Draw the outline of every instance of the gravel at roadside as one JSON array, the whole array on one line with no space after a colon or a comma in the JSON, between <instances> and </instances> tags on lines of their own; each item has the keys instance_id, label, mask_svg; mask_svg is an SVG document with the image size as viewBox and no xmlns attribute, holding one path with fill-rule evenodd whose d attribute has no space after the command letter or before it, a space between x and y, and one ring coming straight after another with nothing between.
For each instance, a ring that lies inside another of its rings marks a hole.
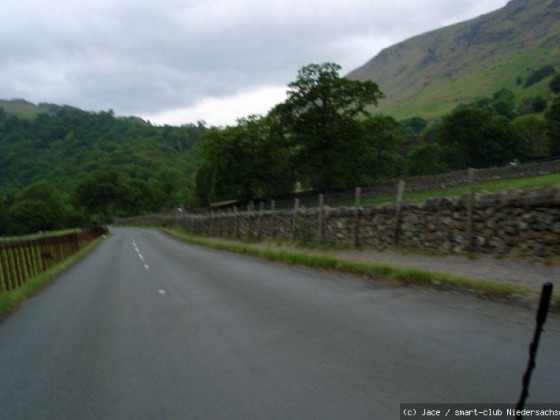
<instances>
[{"instance_id":1,"label":"gravel at roadside","mask_svg":"<svg viewBox=\"0 0 560 420\"><path fill-rule=\"evenodd\" d=\"M556 291L560 290L560 265L551 266L540 263L523 260L517 260L499 259L484 255L479 255L473 258L457 255L426 255L393 251L355 250L342 249L338 250L322 250L314 248L306 248L265 242L249 243L219 238L204 238L212 241L222 243L234 243L257 248L295 251L318 255L332 256L338 259L363 262L379 265L386 265L395 267L416 268L434 272L453 275L476 280L486 280L516 285L537 291L541 289L543 283L549 281L553 283Z\"/></svg>"}]
</instances>

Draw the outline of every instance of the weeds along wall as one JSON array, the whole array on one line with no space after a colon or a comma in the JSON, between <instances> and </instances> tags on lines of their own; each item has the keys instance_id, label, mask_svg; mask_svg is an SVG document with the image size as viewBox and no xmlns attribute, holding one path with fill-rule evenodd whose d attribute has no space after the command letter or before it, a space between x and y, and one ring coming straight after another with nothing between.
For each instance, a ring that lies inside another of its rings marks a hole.
<instances>
[{"instance_id":1,"label":"weeds along wall","mask_svg":"<svg viewBox=\"0 0 560 420\"><path fill-rule=\"evenodd\" d=\"M395 204L371 208L331 208L324 206L312 209L299 208L291 210L273 211L269 210L238 212L233 211L203 215L182 214L161 215L133 218L121 221L122 224L171 226L178 226L199 235L256 240L285 240L303 242L323 242L328 244L384 248L395 246L427 252L450 253L474 252L502 256L534 257L538 259L552 259L560 255L560 186L524 190L510 190L494 194L484 194L466 195L458 199L437 198L420 205L411 203Z\"/></svg>"}]
</instances>

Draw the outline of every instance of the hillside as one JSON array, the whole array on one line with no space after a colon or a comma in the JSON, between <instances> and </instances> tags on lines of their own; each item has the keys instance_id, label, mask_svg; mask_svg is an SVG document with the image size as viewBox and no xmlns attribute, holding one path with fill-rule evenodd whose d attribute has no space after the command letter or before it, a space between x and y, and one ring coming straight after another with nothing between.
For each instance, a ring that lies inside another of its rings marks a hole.
<instances>
[{"instance_id":1,"label":"hillside","mask_svg":"<svg viewBox=\"0 0 560 420\"><path fill-rule=\"evenodd\" d=\"M44 103L37 104L21 99L16 99L8 100L0 99L0 108L4 109L8 115L16 116L22 118L34 118L40 114L50 114L52 115L63 109L72 110L78 110L78 108L65 105L59 105Z\"/></svg>"},{"instance_id":2,"label":"hillside","mask_svg":"<svg viewBox=\"0 0 560 420\"><path fill-rule=\"evenodd\" d=\"M183 204L192 194L196 165L196 155L193 149L206 128L201 125L186 125L179 127L157 127L133 117L115 117L112 112L91 113L64 106L50 107L49 112L41 112L31 119L29 112L20 112L18 116L11 115L0 107L0 214L2 210L2 202L13 203L21 191L31 184L45 181L68 201L82 187L84 198L95 197L94 191L83 189L102 184L97 201L107 198L114 214L138 213L162 210ZM19 100L21 110L35 109L30 104ZM116 197L103 197L111 188Z\"/></svg>"},{"instance_id":3,"label":"hillside","mask_svg":"<svg viewBox=\"0 0 560 420\"><path fill-rule=\"evenodd\" d=\"M466 103L485 96L490 96L501 88L507 88L513 91L520 100L539 95L546 95L549 77L529 87L525 87L525 81L536 70L546 65L553 65L560 71L560 2L556 0L513 0L503 8L475 19L453 25L412 38L384 50L363 66L349 73L347 77L352 79L376 81L387 96L380 104L378 110L398 118L406 118L416 116L431 118L447 113L460 103Z\"/></svg>"}]
</instances>

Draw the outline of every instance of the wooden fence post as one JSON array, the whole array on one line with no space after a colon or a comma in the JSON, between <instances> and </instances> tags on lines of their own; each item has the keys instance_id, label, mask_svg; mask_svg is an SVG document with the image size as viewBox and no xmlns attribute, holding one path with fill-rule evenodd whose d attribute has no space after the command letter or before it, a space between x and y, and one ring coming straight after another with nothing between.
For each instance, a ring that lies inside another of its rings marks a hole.
<instances>
[{"instance_id":1,"label":"wooden fence post","mask_svg":"<svg viewBox=\"0 0 560 420\"><path fill-rule=\"evenodd\" d=\"M262 219L264 208L264 203L262 200L259 204L259 212L257 218L257 233L256 235L258 240L260 240L262 235Z\"/></svg>"},{"instance_id":2,"label":"wooden fence post","mask_svg":"<svg viewBox=\"0 0 560 420\"><path fill-rule=\"evenodd\" d=\"M275 238L276 230L276 204L275 200L271 200L270 207L272 214L271 213L270 228L270 232L271 238Z\"/></svg>"},{"instance_id":3,"label":"wooden fence post","mask_svg":"<svg viewBox=\"0 0 560 420\"><path fill-rule=\"evenodd\" d=\"M235 205L233 209L234 213L234 237L238 238L240 237L239 220L239 216L238 211L236 206Z\"/></svg>"},{"instance_id":4,"label":"wooden fence post","mask_svg":"<svg viewBox=\"0 0 560 420\"><path fill-rule=\"evenodd\" d=\"M321 242L323 238L323 228L324 206L324 196L323 194L319 194L319 198L318 217L317 224L316 241Z\"/></svg>"},{"instance_id":5,"label":"wooden fence post","mask_svg":"<svg viewBox=\"0 0 560 420\"><path fill-rule=\"evenodd\" d=\"M0 276L3 276L3 291L7 291L11 290L11 276L9 268L7 265L8 263L8 250L0 245L0 265L2 268L2 273L0 273Z\"/></svg>"},{"instance_id":6,"label":"wooden fence post","mask_svg":"<svg viewBox=\"0 0 560 420\"><path fill-rule=\"evenodd\" d=\"M405 182L402 180L400 180L398 186L396 201L395 210L395 226L394 245L398 247L400 233L401 221L401 210L405 186Z\"/></svg>"},{"instance_id":7,"label":"wooden fence post","mask_svg":"<svg viewBox=\"0 0 560 420\"><path fill-rule=\"evenodd\" d=\"M234 236L234 219L233 210L231 207L227 209L227 217L225 220L225 233L226 237L231 238Z\"/></svg>"},{"instance_id":8,"label":"wooden fence post","mask_svg":"<svg viewBox=\"0 0 560 420\"><path fill-rule=\"evenodd\" d=\"M475 244L474 212L474 194L475 172L475 168L468 168L468 191L466 203L467 223L466 229L467 243L467 251L474 252L476 247Z\"/></svg>"},{"instance_id":9,"label":"wooden fence post","mask_svg":"<svg viewBox=\"0 0 560 420\"><path fill-rule=\"evenodd\" d=\"M294 204L293 216L292 221L291 241L295 241L296 237L297 229L297 221L299 208L300 200L296 198Z\"/></svg>"},{"instance_id":10,"label":"wooden fence post","mask_svg":"<svg viewBox=\"0 0 560 420\"><path fill-rule=\"evenodd\" d=\"M361 187L356 187L355 193L354 208L354 222L353 243L354 247L358 247L360 243L359 239L360 225L360 211L361 191Z\"/></svg>"}]
</instances>

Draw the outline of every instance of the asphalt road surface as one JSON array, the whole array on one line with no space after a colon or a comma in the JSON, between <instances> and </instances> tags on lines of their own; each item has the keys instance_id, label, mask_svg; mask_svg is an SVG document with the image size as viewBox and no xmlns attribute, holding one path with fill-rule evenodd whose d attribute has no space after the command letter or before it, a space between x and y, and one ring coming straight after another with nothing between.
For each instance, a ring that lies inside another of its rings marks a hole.
<instances>
[{"instance_id":1,"label":"asphalt road surface","mask_svg":"<svg viewBox=\"0 0 560 420\"><path fill-rule=\"evenodd\" d=\"M534 328L534 312L519 308L442 292L378 285L349 276L280 264L184 244L153 230L120 228L84 259L0 324L0 419L398 419L400 403L513 403L518 399ZM528 403L560 402L560 319L550 316L543 334Z\"/></svg>"}]
</instances>

